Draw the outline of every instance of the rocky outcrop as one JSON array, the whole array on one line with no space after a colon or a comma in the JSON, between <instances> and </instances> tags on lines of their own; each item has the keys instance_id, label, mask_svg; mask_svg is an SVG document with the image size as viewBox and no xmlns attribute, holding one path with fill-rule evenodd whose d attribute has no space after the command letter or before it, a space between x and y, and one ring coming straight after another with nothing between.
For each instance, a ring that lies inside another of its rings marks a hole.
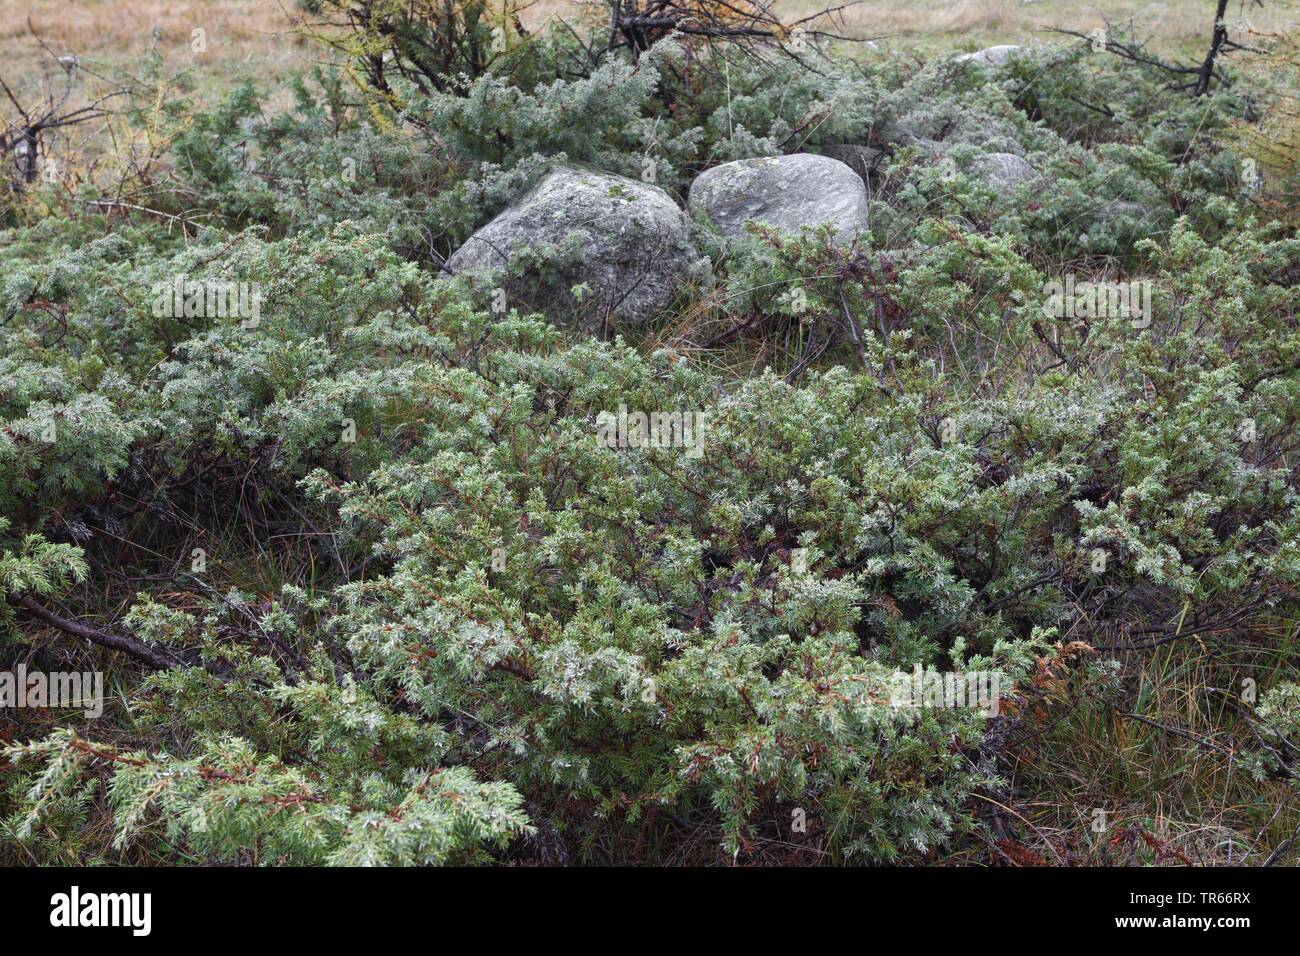
<instances>
[{"instance_id":1,"label":"rocky outcrop","mask_svg":"<svg viewBox=\"0 0 1300 956\"><path fill-rule=\"evenodd\" d=\"M804 228L830 224L836 243L849 244L868 224L868 204L864 180L845 163L829 157L806 153L731 162L706 170L692 183L687 204L692 214L709 222L724 238L733 239L744 234L744 223L751 220L795 235Z\"/></svg>"},{"instance_id":2,"label":"rocky outcrop","mask_svg":"<svg viewBox=\"0 0 1300 956\"><path fill-rule=\"evenodd\" d=\"M692 241L689 223L683 211L667 193L654 185L602 172L563 167L552 171L531 191L476 232L448 259L447 268L454 273L496 273L512 306L543 311L558 321L590 330L608 323L643 323L687 283L708 269ZM575 298L572 288L585 284L588 293Z\"/></svg>"}]
</instances>

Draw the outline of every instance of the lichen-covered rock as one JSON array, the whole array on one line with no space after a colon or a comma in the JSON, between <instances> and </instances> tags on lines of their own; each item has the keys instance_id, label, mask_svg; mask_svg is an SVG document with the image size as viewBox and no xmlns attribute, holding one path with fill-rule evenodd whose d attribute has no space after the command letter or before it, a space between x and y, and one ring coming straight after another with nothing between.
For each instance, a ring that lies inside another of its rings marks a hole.
<instances>
[{"instance_id":1,"label":"lichen-covered rock","mask_svg":"<svg viewBox=\"0 0 1300 956\"><path fill-rule=\"evenodd\" d=\"M997 45L974 52L956 57L953 62L964 63L974 63L984 66L999 66L1003 64L1015 53L1021 50L1020 45Z\"/></svg>"},{"instance_id":2,"label":"lichen-covered rock","mask_svg":"<svg viewBox=\"0 0 1300 956\"><path fill-rule=\"evenodd\" d=\"M1037 179L1039 175L1032 165L1022 157L1009 153L998 152L982 154L971 160L970 167L971 172L983 179L991 185L1000 189L1007 189Z\"/></svg>"},{"instance_id":3,"label":"lichen-covered rock","mask_svg":"<svg viewBox=\"0 0 1300 956\"><path fill-rule=\"evenodd\" d=\"M633 324L646 320L688 282L708 268L694 245L685 214L668 194L654 185L602 172L563 167L550 172L536 187L471 236L448 260L447 266L453 273L498 272L511 305L543 311L556 320L590 330L609 322ZM587 292L576 298L571 289L585 284Z\"/></svg>"},{"instance_id":4,"label":"lichen-covered rock","mask_svg":"<svg viewBox=\"0 0 1300 956\"><path fill-rule=\"evenodd\" d=\"M864 181L850 167L836 159L807 153L730 162L707 170L693 181L687 202L691 213L710 222L724 238L733 239L743 235L744 222L752 220L796 235L803 228L831 224L836 243L846 244L868 225L868 204Z\"/></svg>"}]
</instances>

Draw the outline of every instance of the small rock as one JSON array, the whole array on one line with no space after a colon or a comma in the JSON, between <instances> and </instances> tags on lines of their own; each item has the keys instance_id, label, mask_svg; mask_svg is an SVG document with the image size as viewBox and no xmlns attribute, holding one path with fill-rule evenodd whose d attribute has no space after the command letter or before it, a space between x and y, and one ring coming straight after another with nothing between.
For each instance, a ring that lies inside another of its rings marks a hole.
<instances>
[{"instance_id":1,"label":"small rock","mask_svg":"<svg viewBox=\"0 0 1300 956\"><path fill-rule=\"evenodd\" d=\"M847 244L868 226L868 203L863 179L839 159L809 154L791 155L736 161L708 169L693 181L688 200L689 211L710 221L726 239L742 237L744 222L752 220L796 235L803 228L830 223L836 243Z\"/></svg>"},{"instance_id":2,"label":"small rock","mask_svg":"<svg viewBox=\"0 0 1300 956\"><path fill-rule=\"evenodd\" d=\"M1038 173L1030 163L1023 158L1010 153L986 153L972 159L970 166L972 173L986 180L990 185L1002 189L1007 189L1038 178Z\"/></svg>"},{"instance_id":3,"label":"small rock","mask_svg":"<svg viewBox=\"0 0 1300 956\"><path fill-rule=\"evenodd\" d=\"M903 129L898 132L896 142L900 147L916 147L922 155L937 156L944 156L953 144L943 142L927 137L919 135L909 130Z\"/></svg>"},{"instance_id":4,"label":"small rock","mask_svg":"<svg viewBox=\"0 0 1300 956\"><path fill-rule=\"evenodd\" d=\"M958 56L953 60L958 63L975 62L985 66L999 66L1005 63L1011 55L1022 49L1020 45L996 45L976 52Z\"/></svg>"}]
</instances>

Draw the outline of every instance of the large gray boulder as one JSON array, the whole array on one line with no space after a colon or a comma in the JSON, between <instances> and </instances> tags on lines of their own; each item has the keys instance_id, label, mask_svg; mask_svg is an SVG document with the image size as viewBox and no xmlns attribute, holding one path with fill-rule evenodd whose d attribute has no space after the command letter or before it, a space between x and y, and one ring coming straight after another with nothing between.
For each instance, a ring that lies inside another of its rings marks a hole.
<instances>
[{"instance_id":1,"label":"large gray boulder","mask_svg":"<svg viewBox=\"0 0 1300 956\"><path fill-rule=\"evenodd\" d=\"M730 162L707 170L694 179L689 192L688 207L692 214L707 220L728 240L744 235L744 222L752 220L795 235L803 228L830 223L836 243L846 244L868 225L868 205L865 185L859 175L841 161L824 156L798 154Z\"/></svg>"},{"instance_id":2,"label":"large gray boulder","mask_svg":"<svg viewBox=\"0 0 1300 956\"><path fill-rule=\"evenodd\" d=\"M705 275L709 264L697 252L685 214L668 194L654 185L607 173L562 167L551 172L528 193L476 232L448 259L447 266L454 274L496 272L513 306L544 311L556 319L591 330L608 322L634 324L647 319L693 278ZM571 289L584 283L590 292L577 299ZM538 254L547 258L545 265L536 266Z\"/></svg>"},{"instance_id":3,"label":"large gray boulder","mask_svg":"<svg viewBox=\"0 0 1300 956\"><path fill-rule=\"evenodd\" d=\"M1038 178L1038 174L1034 167L1022 157L1010 153L995 152L980 155L971 160L970 171L998 189L1009 189Z\"/></svg>"}]
</instances>

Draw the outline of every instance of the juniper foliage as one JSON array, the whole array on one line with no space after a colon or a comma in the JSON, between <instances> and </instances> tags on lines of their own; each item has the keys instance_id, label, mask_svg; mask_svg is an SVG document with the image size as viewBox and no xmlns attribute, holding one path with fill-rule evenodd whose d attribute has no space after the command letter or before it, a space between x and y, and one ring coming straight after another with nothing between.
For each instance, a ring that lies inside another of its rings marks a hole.
<instances>
[{"instance_id":1,"label":"juniper foliage","mask_svg":"<svg viewBox=\"0 0 1300 956\"><path fill-rule=\"evenodd\" d=\"M1252 718L1261 744L1243 764L1245 822L1266 821L1294 757L1295 655L1272 636L1294 628L1300 559L1295 463L1300 242L1258 216L1235 176L1240 157L1219 137L1236 105L1226 93L1189 104L1129 68L1052 47L993 72L890 65L819 75L791 63L716 62L733 87L698 82L698 61L664 42L632 64L613 57L583 78L544 81L489 72L452 89L403 89L401 109L352 111L326 74L287 113L267 113L252 86L182 123L173 141L177 203L211 212L211 223L183 239L156 223L38 217L12 230L0 305L0 590L41 599L164 652L179 665L145 674L123 665L122 701L102 724L23 731L6 749L3 839L28 858L333 864L432 864L554 858L578 862L693 859L912 862L994 843L988 805L1013 782L1009 749L1051 746L1060 671L1069 670L1079 702L1111 712L1142 690L1103 660L1196 637L1233 644L1207 666L1229 688L1273 662ZM588 340L535 315L494 311L489 292L436 268L456 243L560 158L635 176L648 156L663 160L661 186L681 192L698 169L732 158L890 140L903 127L945 145L944 157L899 143L885 165L870 229L853 248L761 230L716 256L716 284L681 314L628 338ZM1044 320L1043 284L1065 272L1144 278L1154 289L1153 323ZM949 708L901 714L890 702L892 675L918 667L997 673L1006 693L1000 717ZM702 412L705 450L605 447L594 440L599 415L621 408ZM261 317L157 315L149 290L178 276L259 284ZM981 180L970 161L990 149L1030 159L1045 181L1008 192ZM46 650L60 642L17 609L0 605L6 640ZM1105 121L1072 107L1072 90L1101 85L1117 95Z\"/></svg>"}]
</instances>

